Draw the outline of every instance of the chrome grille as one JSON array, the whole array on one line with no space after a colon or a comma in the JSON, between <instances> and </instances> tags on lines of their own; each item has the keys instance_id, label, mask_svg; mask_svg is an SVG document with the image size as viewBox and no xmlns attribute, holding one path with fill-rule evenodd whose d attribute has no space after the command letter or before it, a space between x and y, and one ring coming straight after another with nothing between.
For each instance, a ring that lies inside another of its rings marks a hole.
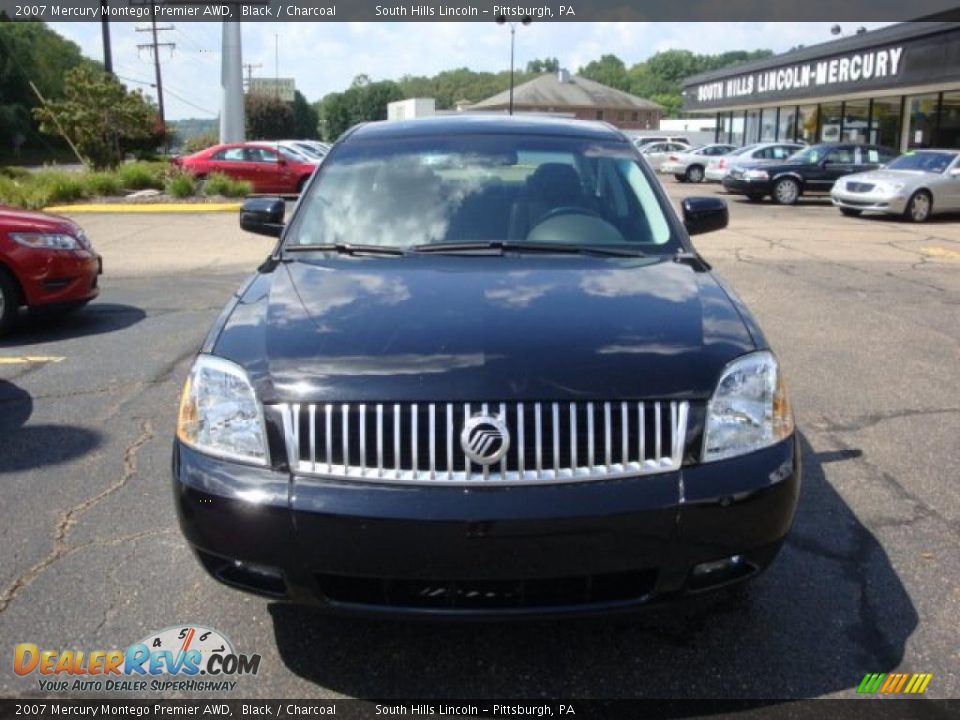
<instances>
[{"instance_id":1,"label":"chrome grille","mask_svg":"<svg viewBox=\"0 0 960 720\"><path fill-rule=\"evenodd\" d=\"M478 483L560 483L661 473L679 469L683 457L689 408L687 401L602 402L318 404L284 404L277 406L282 418L286 448L291 468L296 474L373 482L463 485ZM465 422L476 415L496 416L505 423L510 436L510 447L502 459L490 466L471 461L462 450L459 436Z\"/></svg>"},{"instance_id":2,"label":"chrome grille","mask_svg":"<svg viewBox=\"0 0 960 720\"><path fill-rule=\"evenodd\" d=\"M853 181L846 181L845 188L848 192L859 193L864 193L872 191L876 185L869 183L865 183Z\"/></svg>"}]
</instances>

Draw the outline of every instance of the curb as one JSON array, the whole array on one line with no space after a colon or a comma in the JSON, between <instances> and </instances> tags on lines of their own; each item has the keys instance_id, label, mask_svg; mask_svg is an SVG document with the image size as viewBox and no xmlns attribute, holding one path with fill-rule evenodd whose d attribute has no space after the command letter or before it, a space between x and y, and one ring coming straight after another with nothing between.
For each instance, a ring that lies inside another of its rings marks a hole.
<instances>
[{"instance_id":1,"label":"curb","mask_svg":"<svg viewBox=\"0 0 960 720\"><path fill-rule=\"evenodd\" d=\"M241 203L178 203L118 204L81 204L52 206L44 208L44 212L61 213L198 213L221 212L235 212L241 210Z\"/></svg>"}]
</instances>

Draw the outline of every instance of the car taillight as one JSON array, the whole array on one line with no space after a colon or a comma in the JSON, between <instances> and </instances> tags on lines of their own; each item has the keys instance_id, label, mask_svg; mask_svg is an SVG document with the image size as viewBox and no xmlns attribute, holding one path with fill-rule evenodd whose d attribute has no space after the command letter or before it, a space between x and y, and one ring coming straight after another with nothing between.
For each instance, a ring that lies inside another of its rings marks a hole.
<instances>
[{"instance_id":1,"label":"car taillight","mask_svg":"<svg viewBox=\"0 0 960 720\"><path fill-rule=\"evenodd\" d=\"M668 158L669 161L673 161L674 162L678 161L678 157L674 155L670 155Z\"/></svg>"},{"instance_id":2,"label":"car taillight","mask_svg":"<svg viewBox=\"0 0 960 720\"><path fill-rule=\"evenodd\" d=\"M722 169L726 167L726 161L722 159L721 159L718 166L721 170Z\"/></svg>"}]
</instances>

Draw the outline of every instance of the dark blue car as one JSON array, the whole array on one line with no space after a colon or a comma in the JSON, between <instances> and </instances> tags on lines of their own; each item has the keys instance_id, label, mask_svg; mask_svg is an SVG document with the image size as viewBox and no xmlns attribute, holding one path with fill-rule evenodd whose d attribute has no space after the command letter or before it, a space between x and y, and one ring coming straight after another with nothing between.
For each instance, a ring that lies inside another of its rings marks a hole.
<instances>
[{"instance_id":1,"label":"dark blue car","mask_svg":"<svg viewBox=\"0 0 960 720\"><path fill-rule=\"evenodd\" d=\"M778 362L748 310L692 247L689 235L725 227L728 209L720 199L686 199L681 220L628 138L605 124L537 119L463 116L359 125L335 144L285 225L283 202L257 197L243 206L242 227L280 238L272 255L240 289L210 332L184 387L173 456L175 498L183 531L203 566L221 582L283 600L316 603L335 611L468 617L623 610L752 578L772 561L792 524L800 483L797 438Z\"/></svg>"}]
</instances>

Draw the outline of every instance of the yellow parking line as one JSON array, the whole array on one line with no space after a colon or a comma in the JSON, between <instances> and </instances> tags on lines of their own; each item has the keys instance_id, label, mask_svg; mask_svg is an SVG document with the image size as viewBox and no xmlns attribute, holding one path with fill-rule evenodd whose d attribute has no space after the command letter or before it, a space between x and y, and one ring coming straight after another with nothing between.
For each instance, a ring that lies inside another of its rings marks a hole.
<instances>
[{"instance_id":1,"label":"yellow parking line","mask_svg":"<svg viewBox=\"0 0 960 720\"><path fill-rule=\"evenodd\" d=\"M241 203L231 202L229 203L155 203L145 204L123 203L109 204L99 203L51 206L43 209L48 212L63 213L194 213L217 212L233 212L241 210Z\"/></svg>"},{"instance_id":2,"label":"yellow parking line","mask_svg":"<svg viewBox=\"0 0 960 720\"><path fill-rule=\"evenodd\" d=\"M0 365L28 364L39 363L58 363L66 359L61 356L0 356Z\"/></svg>"},{"instance_id":3,"label":"yellow parking line","mask_svg":"<svg viewBox=\"0 0 960 720\"><path fill-rule=\"evenodd\" d=\"M922 253L929 256L949 258L956 259L960 259L960 251L954 250L939 246L925 246L920 249Z\"/></svg>"}]
</instances>

